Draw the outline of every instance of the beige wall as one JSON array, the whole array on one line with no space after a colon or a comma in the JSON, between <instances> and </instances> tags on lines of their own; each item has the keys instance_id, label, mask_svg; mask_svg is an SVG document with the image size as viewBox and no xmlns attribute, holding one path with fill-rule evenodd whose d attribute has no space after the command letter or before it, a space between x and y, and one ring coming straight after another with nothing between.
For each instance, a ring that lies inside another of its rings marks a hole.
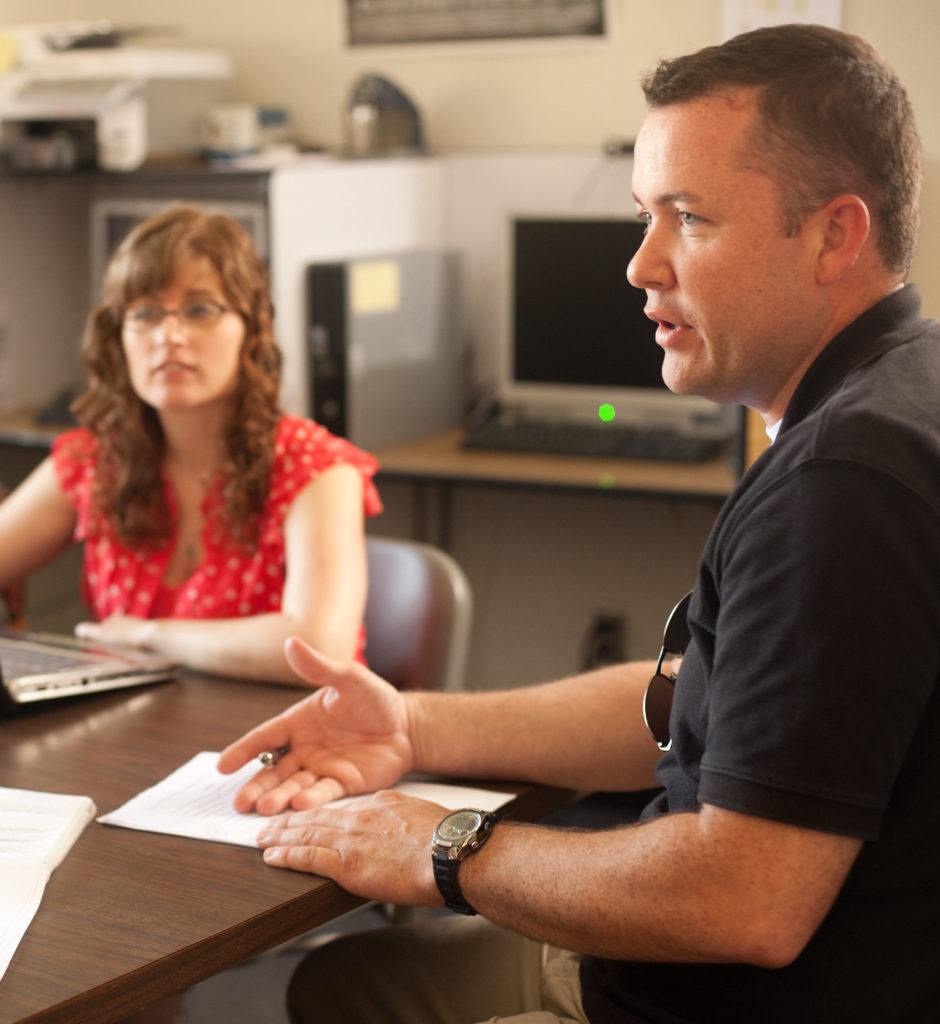
<instances>
[{"instance_id":1,"label":"beige wall","mask_svg":"<svg viewBox=\"0 0 940 1024\"><path fill-rule=\"evenodd\" d=\"M238 98L288 106L304 136L332 148L342 144L343 107L353 81L366 70L386 74L402 87L420 107L431 148L436 151L597 146L609 135L633 136L644 114L637 79L657 59L718 41L720 0L611 0L618 24L613 42L589 48L489 48L352 56L339 43L339 0L154 0L0 0L0 22L105 17L121 25L159 23L181 26L182 34L155 42L222 48L235 59ZM664 613L691 584L697 559L715 511L714 505L653 498L533 494L487 488L462 488L452 504L452 550L470 574L478 611L468 679L475 688L561 676L576 669L581 639L595 614L622 615L627 623L627 656L651 656L658 647ZM933 49L940 34L940 5L934 0L843 0L844 27L867 37L892 61L911 92L925 144L928 173L923 209L923 240L913 277L922 284L928 314L940 316L940 125L934 115L940 72ZM374 523L377 532L409 534L412 490L404 484L383 484L387 513ZM69 566L64 578L74 582L77 570Z\"/></svg>"},{"instance_id":2,"label":"beige wall","mask_svg":"<svg viewBox=\"0 0 940 1024\"><path fill-rule=\"evenodd\" d=\"M156 37L154 42L222 48L235 60L237 98L288 105L304 137L332 148L343 144L343 110L352 84L364 71L386 74L406 91L421 109L428 141L434 150L594 146L610 135L633 136L644 114L636 81L658 59L717 41L721 0L610 0L615 22L614 37L610 43L575 46L515 44L350 54L340 45L340 0L164 0L157 6L150 0L3 0L0 19L5 22L104 17L120 25L151 24L179 26L179 35ZM923 207L924 232L914 275L924 290L927 313L940 316L940 122L934 114L940 76L935 43L940 36L940 5L930 0L843 0L843 26L868 38L895 66L910 91L924 140L928 171Z\"/></svg>"}]
</instances>

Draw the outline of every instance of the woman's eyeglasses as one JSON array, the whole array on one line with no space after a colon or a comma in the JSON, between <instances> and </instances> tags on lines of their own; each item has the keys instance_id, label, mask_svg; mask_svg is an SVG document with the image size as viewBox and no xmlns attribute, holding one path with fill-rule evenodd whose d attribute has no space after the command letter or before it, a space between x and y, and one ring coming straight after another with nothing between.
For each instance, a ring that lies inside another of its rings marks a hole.
<instances>
[{"instance_id":1,"label":"woman's eyeglasses","mask_svg":"<svg viewBox=\"0 0 940 1024\"><path fill-rule=\"evenodd\" d=\"M682 656L691 638L687 617L692 594L690 591L677 603L670 613L665 626L662 645L654 674L646 688L643 701L643 716L647 729L661 750L668 751L672 745L669 722L674 692L675 676L662 674L663 662L668 658Z\"/></svg>"},{"instance_id":2,"label":"woman's eyeglasses","mask_svg":"<svg viewBox=\"0 0 940 1024\"><path fill-rule=\"evenodd\" d=\"M175 310L168 310L157 304L150 303L132 307L126 310L123 322L125 328L132 332L143 334L153 333L162 325L167 316L174 315L183 329L193 331L205 330L213 327L231 307L209 300L201 300L187 303Z\"/></svg>"}]
</instances>

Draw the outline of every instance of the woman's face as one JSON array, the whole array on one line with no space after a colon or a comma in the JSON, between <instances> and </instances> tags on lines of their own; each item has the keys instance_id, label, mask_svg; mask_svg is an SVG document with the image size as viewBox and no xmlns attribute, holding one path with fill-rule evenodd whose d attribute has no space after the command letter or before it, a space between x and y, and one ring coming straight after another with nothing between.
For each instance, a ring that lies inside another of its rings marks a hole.
<instances>
[{"instance_id":1,"label":"woman's face","mask_svg":"<svg viewBox=\"0 0 940 1024\"><path fill-rule=\"evenodd\" d=\"M158 411L200 407L229 400L238 384L241 352L246 332L243 318L227 303L220 276L205 256L184 256L177 263L174 275L168 285L156 294L140 296L128 304L122 329L122 343L132 386L139 397Z\"/></svg>"}]
</instances>

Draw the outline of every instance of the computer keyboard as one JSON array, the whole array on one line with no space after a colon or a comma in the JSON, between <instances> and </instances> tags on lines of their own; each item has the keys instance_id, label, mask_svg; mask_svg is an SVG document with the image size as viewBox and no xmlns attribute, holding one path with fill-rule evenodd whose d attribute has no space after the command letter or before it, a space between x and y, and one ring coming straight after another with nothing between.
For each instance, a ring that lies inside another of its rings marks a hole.
<instances>
[{"instance_id":1,"label":"computer keyboard","mask_svg":"<svg viewBox=\"0 0 940 1024\"><path fill-rule=\"evenodd\" d=\"M720 454L727 442L719 438L692 436L666 430L657 430L601 423L597 424L523 419L508 420L493 418L476 425L469 430L463 442L465 448L476 449L568 455L591 457L693 462L707 460Z\"/></svg>"},{"instance_id":2,"label":"computer keyboard","mask_svg":"<svg viewBox=\"0 0 940 1024\"><path fill-rule=\"evenodd\" d=\"M27 675L47 673L66 668L78 667L101 660L78 651L68 651L61 653L44 648L37 648L26 642L10 640L0 637L0 660L5 677L15 678Z\"/></svg>"}]
</instances>

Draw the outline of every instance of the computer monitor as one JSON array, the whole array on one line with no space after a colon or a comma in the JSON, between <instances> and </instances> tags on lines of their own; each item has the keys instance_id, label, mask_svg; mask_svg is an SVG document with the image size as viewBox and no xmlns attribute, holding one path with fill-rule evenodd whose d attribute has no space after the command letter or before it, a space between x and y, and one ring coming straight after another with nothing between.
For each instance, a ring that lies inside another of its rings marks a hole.
<instances>
[{"instance_id":1,"label":"computer monitor","mask_svg":"<svg viewBox=\"0 0 940 1024\"><path fill-rule=\"evenodd\" d=\"M645 292L628 284L626 267L643 240L644 225L633 218L546 215L510 217L510 304L500 392L502 402L529 413L578 420L596 420L601 405L614 408L617 422L677 429L684 432L731 434L738 422L736 408L722 407L698 397L672 394L661 379L663 353L654 341L655 325L644 315Z\"/></svg>"},{"instance_id":2,"label":"computer monitor","mask_svg":"<svg viewBox=\"0 0 940 1024\"><path fill-rule=\"evenodd\" d=\"M91 247L90 262L92 302L99 303L105 270L116 248L124 238L136 225L168 208L175 200L159 198L106 197L94 200L91 205L90 222ZM194 204L207 213L223 213L238 221L248 232L258 254L264 261L267 257L267 223L266 210L263 203L249 200L229 200L179 199Z\"/></svg>"}]
</instances>

